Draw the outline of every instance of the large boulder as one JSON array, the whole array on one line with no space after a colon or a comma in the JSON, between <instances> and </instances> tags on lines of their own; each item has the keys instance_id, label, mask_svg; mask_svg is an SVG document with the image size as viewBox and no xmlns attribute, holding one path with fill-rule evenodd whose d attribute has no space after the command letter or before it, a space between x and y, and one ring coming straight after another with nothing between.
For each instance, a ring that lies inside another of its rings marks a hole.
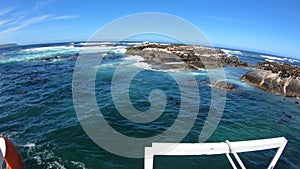
<instances>
[{"instance_id":1,"label":"large boulder","mask_svg":"<svg viewBox=\"0 0 300 169\"><path fill-rule=\"evenodd\" d=\"M259 69L255 70L251 70L246 73L242 78L244 81L257 87L266 91L279 95L281 95L289 97L300 97L300 81L299 77L295 78L296 77L288 77L284 78L278 73L274 73L271 71Z\"/></svg>"},{"instance_id":2,"label":"large boulder","mask_svg":"<svg viewBox=\"0 0 300 169\"><path fill-rule=\"evenodd\" d=\"M287 96L296 97L300 97L300 78L295 78L297 79L291 79L287 87L286 88L286 94Z\"/></svg>"}]
</instances>

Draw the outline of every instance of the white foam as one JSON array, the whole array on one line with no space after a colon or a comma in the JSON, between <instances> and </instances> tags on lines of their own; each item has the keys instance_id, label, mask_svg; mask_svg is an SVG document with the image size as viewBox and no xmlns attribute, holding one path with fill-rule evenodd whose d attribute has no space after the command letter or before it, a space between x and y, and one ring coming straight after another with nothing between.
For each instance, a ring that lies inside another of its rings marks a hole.
<instances>
[{"instance_id":1,"label":"white foam","mask_svg":"<svg viewBox=\"0 0 300 169\"><path fill-rule=\"evenodd\" d=\"M36 160L37 164L37 165L41 165L42 163L42 158L39 156L33 156L35 157L31 157Z\"/></svg>"},{"instance_id":2,"label":"white foam","mask_svg":"<svg viewBox=\"0 0 300 169\"><path fill-rule=\"evenodd\" d=\"M134 63L133 65L140 68L147 70L155 70L153 69L152 69L150 64L143 62L136 62L138 63Z\"/></svg>"},{"instance_id":3,"label":"white foam","mask_svg":"<svg viewBox=\"0 0 300 169\"><path fill-rule=\"evenodd\" d=\"M85 169L86 167L84 163L76 161L71 161L72 164L78 168L80 168Z\"/></svg>"},{"instance_id":4,"label":"white foam","mask_svg":"<svg viewBox=\"0 0 300 169\"><path fill-rule=\"evenodd\" d=\"M112 47L114 46L88 46L86 47L81 47L80 50L80 54L97 53L103 53L108 52L124 54L126 52L126 48L122 46Z\"/></svg>"},{"instance_id":5,"label":"white foam","mask_svg":"<svg viewBox=\"0 0 300 169\"><path fill-rule=\"evenodd\" d=\"M241 55L243 53L241 51L235 50L236 51L231 51L232 54L237 54Z\"/></svg>"},{"instance_id":6,"label":"white foam","mask_svg":"<svg viewBox=\"0 0 300 169\"><path fill-rule=\"evenodd\" d=\"M140 44L143 44L139 42L125 42L121 44L133 45L132 46Z\"/></svg>"},{"instance_id":7,"label":"white foam","mask_svg":"<svg viewBox=\"0 0 300 169\"><path fill-rule=\"evenodd\" d=\"M46 165L48 166L45 168L57 168L64 169L66 168L62 163L61 165L62 159L58 156L51 150L46 150L41 151L34 146L35 147L32 147L34 143L27 143L29 144L25 144L30 147L29 148L27 154L28 158L30 158L36 160L37 165L47 164ZM50 159L55 159L55 161L46 161Z\"/></svg>"},{"instance_id":8,"label":"white foam","mask_svg":"<svg viewBox=\"0 0 300 169\"><path fill-rule=\"evenodd\" d=\"M164 64L171 65L184 64L186 63L184 62L168 62Z\"/></svg>"},{"instance_id":9,"label":"white foam","mask_svg":"<svg viewBox=\"0 0 300 169\"><path fill-rule=\"evenodd\" d=\"M271 62L275 62L275 60L278 61L287 61L291 63L296 63L294 62L300 63L300 60L295 59L283 58L271 56L265 55L259 55L263 58L265 58L265 60Z\"/></svg>"},{"instance_id":10,"label":"white foam","mask_svg":"<svg viewBox=\"0 0 300 169\"><path fill-rule=\"evenodd\" d=\"M46 53L44 54L26 54L22 55L19 57L17 56L13 58L11 58L0 60L0 63L8 63L15 62L28 61L38 59L43 59L50 58L57 55L59 53ZM55 62L63 59L52 59L51 62Z\"/></svg>"},{"instance_id":11,"label":"white foam","mask_svg":"<svg viewBox=\"0 0 300 169\"><path fill-rule=\"evenodd\" d=\"M275 62L274 61L269 59L265 59L265 61L271 62Z\"/></svg>"},{"instance_id":12,"label":"white foam","mask_svg":"<svg viewBox=\"0 0 300 169\"><path fill-rule=\"evenodd\" d=\"M144 59L144 58L140 56L136 55L130 55L127 57L123 59L130 62L129 63L133 64L132 65L137 67L140 68L147 70L154 70L155 72L155 69L152 69L151 64L144 62L143 63Z\"/></svg>"},{"instance_id":13,"label":"white foam","mask_svg":"<svg viewBox=\"0 0 300 169\"><path fill-rule=\"evenodd\" d=\"M129 61L128 63L140 68L147 70L159 71L164 72L178 72L182 70L177 69L173 69L161 70L153 69L149 63L143 62L144 60L144 58L140 56L134 55L130 55L130 56L123 59ZM181 62L168 62L171 64L176 64L180 63L181 65Z\"/></svg>"},{"instance_id":14,"label":"white foam","mask_svg":"<svg viewBox=\"0 0 300 169\"><path fill-rule=\"evenodd\" d=\"M172 52L166 49L154 48L146 48L142 50L149 51L158 52L162 52L171 54Z\"/></svg>"},{"instance_id":15,"label":"white foam","mask_svg":"<svg viewBox=\"0 0 300 169\"><path fill-rule=\"evenodd\" d=\"M39 59L51 58L56 56L57 57L66 54L79 52L79 48L72 46L51 46L47 47L40 47L24 49L21 50L16 52L17 51L10 51L12 52L8 54L11 55L13 55L6 58L4 57L0 59L0 63L6 63L17 62L34 60ZM61 60L61 58L54 58L50 60L53 62L55 62Z\"/></svg>"},{"instance_id":16,"label":"white foam","mask_svg":"<svg viewBox=\"0 0 300 169\"><path fill-rule=\"evenodd\" d=\"M123 54L127 51L126 48L116 48L118 49L114 49L113 52L116 53Z\"/></svg>"},{"instance_id":17,"label":"white foam","mask_svg":"<svg viewBox=\"0 0 300 169\"><path fill-rule=\"evenodd\" d=\"M227 54L237 54L241 55L243 53L241 51L237 50L230 50L226 49L222 49L220 50Z\"/></svg>"},{"instance_id":18,"label":"white foam","mask_svg":"<svg viewBox=\"0 0 300 169\"><path fill-rule=\"evenodd\" d=\"M179 72L184 70L176 69L167 69L165 70L157 70L155 71L168 72Z\"/></svg>"},{"instance_id":19,"label":"white foam","mask_svg":"<svg viewBox=\"0 0 300 169\"><path fill-rule=\"evenodd\" d=\"M23 146L23 147L30 148L32 148L36 146L35 143L28 143L24 145Z\"/></svg>"},{"instance_id":20,"label":"white foam","mask_svg":"<svg viewBox=\"0 0 300 169\"><path fill-rule=\"evenodd\" d=\"M70 49L74 49L76 48L72 45L68 46L57 46L41 47L33 48L25 49L22 51L29 52L37 52L46 51L55 50Z\"/></svg>"},{"instance_id":21,"label":"white foam","mask_svg":"<svg viewBox=\"0 0 300 169\"><path fill-rule=\"evenodd\" d=\"M286 58L281 58L272 56L264 55L259 55L263 58L265 58L269 60L276 60L283 61L288 59Z\"/></svg>"},{"instance_id":22,"label":"white foam","mask_svg":"<svg viewBox=\"0 0 300 169\"><path fill-rule=\"evenodd\" d=\"M295 62L300 63L300 61L295 59L288 59L289 62L294 63Z\"/></svg>"},{"instance_id":23,"label":"white foam","mask_svg":"<svg viewBox=\"0 0 300 169\"><path fill-rule=\"evenodd\" d=\"M57 161L52 162L54 163L49 164L49 166L47 166L47 169L57 168L62 169L66 169L64 165L61 164Z\"/></svg>"},{"instance_id":24,"label":"white foam","mask_svg":"<svg viewBox=\"0 0 300 169\"><path fill-rule=\"evenodd\" d=\"M151 65L145 62L143 62L144 60L144 58L140 56L136 55L128 55L128 57L122 58L122 59L126 65L131 65L144 69L148 70L152 70Z\"/></svg>"},{"instance_id":25,"label":"white foam","mask_svg":"<svg viewBox=\"0 0 300 169\"><path fill-rule=\"evenodd\" d=\"M88 46L103 46L114 45L117 43L115 42L82 42L84 43L79 43L79 45Z\"/></svg>"},{"instance_id":26,"label":"white foam","mask_svg":"<svg viewBox=\"0 0 300 169\"><path fill-rule=\"evenodd\" d=\"M124 60L132 61L137 62L144 61L144 58L142 56L136 55L129 55L129 56L124 58Z\"/></svg>"}]
</instances>

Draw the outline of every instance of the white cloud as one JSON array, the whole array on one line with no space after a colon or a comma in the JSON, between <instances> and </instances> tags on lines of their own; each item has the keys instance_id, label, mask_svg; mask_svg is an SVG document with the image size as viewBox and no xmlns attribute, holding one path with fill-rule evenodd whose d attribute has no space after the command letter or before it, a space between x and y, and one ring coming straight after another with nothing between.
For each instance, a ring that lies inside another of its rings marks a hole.
<instances>
[{"instance_id":1,"label":"white cloud","mask_svg":"<svg viewBox=\"0 0 300 169\"><path fill-rule=\"evenodd\" d=\"M26 28L32 25L43 22L58 20L64 20L77 18L80 16L74 15L63 15L59 16L53 15L47 15L33 16L29 17L30 13L22 11L17 11L13 13L15 15L6 15L12 13L12 11L15 11L16 7L9 7L11 8L6 8L0 9L0 40L5 41L15 36L20 35L20 33L24 32L33 31L26 29ZM37 10L41 8L54 0L40 0L35 3L34 9Z\"/></svg>"},{"instance_id":2,"label":"white cloud","mask_svg":"<svg viewBox=\"0 0 300 169\"><path fill-rule=\"evenodd\" d=\"M21 15L23 16L16 17L12 19L11 19L4 25L7 26L16 25L20 23L21 23L21 21L25 18L27 17L25 15Z\"/></svg>"},{"instance_id":3,"label":"white cloud","mask_svg":"<svg viewBox=\"0 0 300 169\"><path fill-rule=\"evenodd\" d=\"M38 16L27 19L23 21L24 17L24 16L19 17L18 19L14 21L4 20L0 21L0 39L4 39L7 37L15 35L19 33L24 29L29 26L32 25L46 21L55 20L63 20L77 18L80 16L72 15L57 16L49 15L41 15L43 16ZM8 27L6 28L1 30L1 25Z\"/></svg>"},{"instance_id":4,"label":"white cloud","mask_svg":"<svg viewBox=\"0 0 300 169\"><path fill-rule=\"evenodd\" d=\"M54 20L61 20L72 19L77 18L80 16L74 15L65 15L63 16L58 16L51 18Z\"/></svg>"},{"instance_id":5,"label":"white cloud","mask_svg":"<svg viewBox=\"0 0 300 169\"><path fill-rule=\"evenodd\" d=\"M0 27L5 26L6 26L7 23L11 21L9 20L0 20Z\"/></svg>"},{"instance_id":6,"label":"white cloud","mask_svg":"<svg viewBox=\"0 0 300 169\"><path fill-rule=\"evenodd\" d=\"M36 2L34 8L34 10L38 10L45 6L46 5L54 1L55 0L40 0Z\"/></svg>"},{"instance_id":7,"label":"white cloud","mask_svg":"<svg viewBox=\"0 0 300 169\"><path fill-rule=\"evenodd\" d=\"M4 15L14 10L15 8L16 7L12 7L10 8L0 9L0 16Z\"/></svg>"},{"instance_id":8,"label":"white cloud","mask_svg":"<svg viewBox=\"0 0 300 169\"><path fill-rule=\"evenodd\" d=\"M20 23L17 23L13 26L7 29L0 31L0 36L4 36L5 34L7 37L7 34L12 34L16 33L22 29L30 25L37 23L42 22L48 19L49 17L50 19L50 15L42 15L44 16L39 16L28 19Z\"/></svg>"}]
</instances>

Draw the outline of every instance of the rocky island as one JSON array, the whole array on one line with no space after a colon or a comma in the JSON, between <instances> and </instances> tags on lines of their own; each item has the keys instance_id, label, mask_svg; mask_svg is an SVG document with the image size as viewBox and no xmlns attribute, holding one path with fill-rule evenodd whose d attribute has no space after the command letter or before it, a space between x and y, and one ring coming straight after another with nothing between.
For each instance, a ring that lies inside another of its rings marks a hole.
<instances>
[{"instance_id":1,"label":"rocky island","mask_svg":"<svg viewBox=\"0 0 300 169\"><path fill-rule=\"evenodd\" d=\"M173 68L180 69L189 69L193 70L204 69L209 69L223 67L224 65L239 66L247 67L248 65L247 63L243 63L238 57L229 56L221 50L213 48L206 47L200 46L190 46L179 44L167 44L147 43L143 43L138 45L128 48L126 52L127 55L137 55L142 56L144 60L143 62L149 63L153 69L157 69L161 70Z\"/></svg>"},{"instance_id":2,"label":"rocky island","mask_svg":"<svg viewBox=\"0 0 300 169\"><path fill-rule=\"evenodd\" d=\"M138 55L144 58L143 62L149 63L153 69L162 70L176 69L183 70L190 70L209 69L218 68L228 65L226 66L244 67L251 68L242 78L245 82L253 85L261 89L275 94L290 97L300 97L300 67L291 65L284 63L268 62L268 61L252 65L242 61L237 57L228 55L221 50L213 48L200 46L191 46L179 44L168 44L148 43L144 43L129 47L126 52L127 55ZM223 82L213 82L213 86L225 90L232 90L234 89L232 85L222 81Z\"/></svg>"}]
</instances>

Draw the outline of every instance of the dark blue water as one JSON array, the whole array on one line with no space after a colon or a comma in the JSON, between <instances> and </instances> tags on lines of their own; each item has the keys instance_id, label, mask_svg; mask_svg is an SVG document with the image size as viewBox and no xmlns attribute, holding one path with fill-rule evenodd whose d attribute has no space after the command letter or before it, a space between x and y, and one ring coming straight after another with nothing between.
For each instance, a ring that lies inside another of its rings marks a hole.
<instances>
[{"instance_id":1,"label":"dark blue water","mask_svg":"<svg viewBox=\"0 0 300 169\"><path fill-rule=\"evenodd\" d=\"M93 142L80 126L73 104L72 91L72 82L74 66L82 45L78 43L63 43L59 44L48 44L7 48L0 48L0 133L8 137L14 143L26 162L28 168L134 168L139 169L143 168L143 159L135 159L118 156L106 151ZM228 81L236 85L237 90L227 92L226 103L221 120L216 130L207 142L221 142L226 140L235 141L276 137L286 137L289 142L278 163L276 168L300 168L300 104L296 104L299 100L291 98L287 98L267 93L241 81L240 78L248 69L225 67L225 73ZM168 99L164 113L156 120L147 124L135 123L119 115L113 103L111 93L111 83L113 74L121 61L125 61L129 69L136 66L137 61L135 57L128 59L124 54L124 48L130 44L102 44L101 51L106 56L97 72L95 93L99 109L104 113L104 117L113 128L123 134L132 137L141 138L155 136L167 130L175 122L179 112L181 97L178 85L168 73L145 69L135 76L130 85L130 97L132 104L137 110L146 111L151 107L148 97L150 92L155 89L162 89ZM200 133L211 105L211 89L207 72L200 70L192 72L174 72L182 75L191 74L196 78L200 96L200 106L197 118L192 128L181 142L197 142ZM156 156L154 164L155 168L231 168L225 156L217 156L203 156L199 157L191 156L180 157ZM240 156L248 168L265 168L274 155L274 150L251 153L241 153ZM246 61L254 64L269 58L262 54L242 51L228 51ZM287 62L291 64L300 64L295 60L271 56L273 60ZM290 119L285 114L291 115ZM92 48L90 55L93 55Z\"/></svg>"}]
</instances>

